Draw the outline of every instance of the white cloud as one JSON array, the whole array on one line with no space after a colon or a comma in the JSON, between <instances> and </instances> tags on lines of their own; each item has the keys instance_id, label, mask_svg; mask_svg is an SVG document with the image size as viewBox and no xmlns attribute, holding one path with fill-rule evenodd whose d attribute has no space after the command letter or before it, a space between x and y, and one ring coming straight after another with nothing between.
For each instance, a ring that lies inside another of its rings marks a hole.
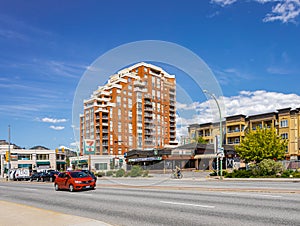
<instances>
[{"instance_id":1,"label":"white cloud","mask_svg":"<svg viewBox=\"0 0 300 226\"><path fill-rule=\"evenodd\" d=\"M292 109L300 107L300 96L296 94L287 94L275 92L270 92L263 90L258 90L256 91L241 91L238 96L227 97L223 97L224 104L226 109L225 117L230 116L241 114L248 116L265 113L274 112L279 109L291 107ZM187 135L187 127L191 124L199 124L212 122L214 118L219 118L212 116L212 112L210 107L208 99L207 101L200 103L197 102L193 103L194 108L197 112L197 114L194 114L190 117L186 117L186 114L179 114L179 117L177 119L177 137L180 137L182 135ZM179 112L185 108L176 108ZM179 103L177 106L185 106Z\"/></svg>"},{"instance_id":2,"label":"white cloud","mask_svg":"<svg viewBox=\"0 0 300 226\"><path fill-rule=\"evenodd\" d=\"M211 0L211 3L213 3L221 5L223 7L227 5L230 5L236 2L238 0Z\"/></svg>"},{"instance_id":3,"label":"white cloud","mask_svg":"<svg viewBox=\"0 0 300 226\"><path fill-rule=\"evenodd\" d=\"M295 18L297 18L300 14L300 0L251 0L260 4L272 4L272 8L271 13L268 13L263 20L263 22L269 22L280 21L284 23L295 22ZM221 5L222 7L233 4L234 3L238 1L236 0L211 0L211 3Z\"/></svg>"},{"instance_id":4,"label":"white cloud","mask_svg":"<svg viewBox=\"0 0 300 226\"><path fill-rule=\"evenodd\" d=\"M299 16L300 12L300 0L287 0L285 1L278 1L278 2L275 7L274 5L272 8L272 13L267 14L265 18L262 20L265 22L272 22L278 20L284 22L282 23L294 22L294 19Z\"/></svg>"},{"instance_id":5,"label":"white cloud","mask_svg":"<svg viewBox=\"0 0 300 226\"><path fill-rule=\"evenodd\" d=\"M68 120L66 119L60 119L48 118L46 117L41 119L42 122L53 123L60 123L65 122Z\"/></svg>"},{"instance_id":6,"label":"white cloud","mask_svg":"<svg viewBox=\"0 0 300 226\"><path fill-rule=\"evenodd\" d=\"M62 130L66 127L62 126L55 126L51 125L53 126L48 127L54 130Z\"/></svg>"}]
</instances>

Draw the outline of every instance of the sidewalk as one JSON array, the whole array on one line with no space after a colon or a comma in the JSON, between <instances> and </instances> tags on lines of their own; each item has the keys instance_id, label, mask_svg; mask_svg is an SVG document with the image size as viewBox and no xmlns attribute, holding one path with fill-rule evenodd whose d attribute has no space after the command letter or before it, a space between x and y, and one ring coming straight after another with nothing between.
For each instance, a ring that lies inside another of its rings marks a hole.
<instances>
[{"instance_id":1,"label":"sidewalk","mask_svg":"<svg viewBox=\"0 0 300 226\"><path fill-rule=\"evenodd\" d=\"M13 203L0 200L0 226L20 226L18 225L28 226L36 225L51 226L55 225L56 226L109 226L109 224L99 221L87 218L77 216L69 215L53 211L47 210L42 209L20 204Z\"/></svg>"}]
</instances>

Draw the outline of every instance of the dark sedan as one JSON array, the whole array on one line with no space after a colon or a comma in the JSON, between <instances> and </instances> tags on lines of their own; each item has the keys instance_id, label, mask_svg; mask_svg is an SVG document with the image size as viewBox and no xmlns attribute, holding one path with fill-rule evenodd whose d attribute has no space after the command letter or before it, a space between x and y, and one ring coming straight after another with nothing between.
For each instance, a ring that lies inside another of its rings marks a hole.
<instances>
[{"instance_id":1,"label":"dark sedan","mask_svg":"<svg viewBox=\"0 0 300 226\"><path fill-rule=\"evenodd\" d=\"M37 173L33 173L30 177L30 181L32 181L36 180L37 182L41 180L41 175L42 177L43 172L35 172Z\"/></svg>"},{"instance_id":2,"label":"dark sedan","mask_svg":"<svg viewBox=\"0 0 300 226\"><path fill-rule=\"evenodd\" d=\"M46 173L43 173L41 176L41 181L47 181L54 182L54 181L56 177L59 173L58 171L50 171Z\"/></svg>"}]
</instances>

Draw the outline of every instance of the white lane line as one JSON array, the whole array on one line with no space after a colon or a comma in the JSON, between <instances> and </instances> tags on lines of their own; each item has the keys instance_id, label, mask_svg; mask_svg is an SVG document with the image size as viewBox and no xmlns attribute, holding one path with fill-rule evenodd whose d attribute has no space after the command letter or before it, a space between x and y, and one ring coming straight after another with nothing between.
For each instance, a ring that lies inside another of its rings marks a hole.
<instances>
[{"instance_id":1,"label":"white lane line","mask_svg":"<svg viewBox=\"0 0 300 226\"><path fill-rule=\"evenodd\" d=\"M203 205L196 204L186 203L173 202L165 201L160 201L161 203L168 204L176 205L189 206L199 207L206 208L215 208L215 206Z\"/></svg>"},{"instance_id":2,"label":"white lane line","mask_svg":"<svg viewBox=\"0 0 300 226\"><path fill-rule=\"evenodd\" d=\"M38 189L28 188L24 188L24 190L35 191L39 190Z\"/></svg>"},{"instance_id":3,"label":"white lane line","mask_svg":"<svg viewBox=\"0 0 300 226\"><path fill-rule=\"evenodd\" d=\"M220 192L223 194L235 195L240 196L248 196L263 197L269 197L276 198L280 198L283 196L275 195L270 195L254 194L246 194L238 193L224 192Z\"/></svg>"}]
</instances>

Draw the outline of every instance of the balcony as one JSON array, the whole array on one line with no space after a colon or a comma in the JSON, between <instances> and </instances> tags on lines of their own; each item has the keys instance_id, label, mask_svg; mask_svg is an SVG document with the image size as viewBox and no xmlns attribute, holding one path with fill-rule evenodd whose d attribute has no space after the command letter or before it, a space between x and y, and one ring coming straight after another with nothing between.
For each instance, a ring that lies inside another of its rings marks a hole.
<instances>
[{"instance_id":1,"label":"balcony","mask_svg":"<svg viewBox=\"0 0 300 226\"><path fill-rule=\"evenodd\" d=\"M145 101L144 103L145 107L146 105L151 106L152 106L152 102L150 101Z\"/></svg>"},{"instance_id":2,"label":"balcony","mask_svg":"<svg viewBox=\"0 0 300 226\"><path fill-rule=\"evenodd\" d=\"M137 80L135 81L134 82L134 86L137 87L145 87L146 84L144 82Z\"/></svg>"}]
</instances>

